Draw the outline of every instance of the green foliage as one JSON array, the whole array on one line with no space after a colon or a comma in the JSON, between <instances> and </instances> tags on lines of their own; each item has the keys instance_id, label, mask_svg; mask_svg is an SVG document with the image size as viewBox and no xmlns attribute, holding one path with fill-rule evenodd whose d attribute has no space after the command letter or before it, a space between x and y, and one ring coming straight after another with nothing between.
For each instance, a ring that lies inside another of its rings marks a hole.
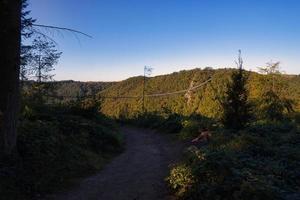
<instances>
[{"instance_id":1,"label":"green foliage","mask_svg":"<svg viewBox=\"0 0 300 200\"><path fill-rule=\"evenodd\" d=\"M193 80L195 85L202 83L212 76L212 82L192 92L190 103L184 96L184 94L153 98L145 97L145 106L147 111L157 113L164 116L164 109L168 109L172 113L177 113L185 116L189 116L195 113L205 117L220 120L223 112L222 101L225 97L226 88L232 74L237 69L219 69L215 70L201 69L195 69L176 72L171 74L147 78L146 83L146 94L162 93L183 90L188 88ZM101 112L107 115L118 119L121 115L130 118L136 117L142 110L142 102L140 98L122 99L101 98L101 96L142 96L143 77L134 77L123 81L115 83L100 94L98 95L101 100ZM300 111L300 76L288 75L276 75L276 80L282 84L275 84L275 88L280 89L280 97L284 97L291 100L295 103L294 107L295 111ZM269 75L264 75L253 72L248 72L244 71L243 74L246 73L248 78L246 88L249 93L248 97L249 103L259 105L263 93L269 89L271 80ZM257 109L253 109L254 114L259 118L263 118L262 113Z\"/></svg>"},{"instance_id":2,"label":"green foliage","mask_svg":"<svg viewBox=\"0 0 300 200\"><path fill-rule=\"evenodd\" d=\"M151 112L148 112L144 113L140 113L134 117L130 119L126 118L120 120L127 122L125 123L128 123L133 124L140 127L151 128L158 128L164 120L164 118L160 115L157 113Z\"/></svg>"},{"instance_id":3,"label":"green foliage","mask_svg":"<svg viewBox=\"0 0 300 200\"><path fill-rule=\"evenodd\" d=\"M153 98L147 97L145 99L145 107L148 112L156 112L163 116L165 108L172 113L178 113L182 115L189 115L195 112L207 113L209 116L218 115L218 110L212 109L211 105L215 105L213 98L214 91L209 85L205 85L204 87L192 94L192 99L191 104L188 105L184 95L179 95ZM207 80L210 76L214 74L217 76L223 73L227 73L226 69L215 74L216 71L195 69L190 71L182 71L167 75L159 76L151 78L147 78L146 83L146 94L160 93L176 91L186 89L190 86L190 82L194 79L195 85ZM101 111L105 114L118 118L121 110L127 110L129 119L135 116L142 111L142 101L138 98L134 99L113 99L103 99ZM143 77L135 77L115 84L100 95L107 96L141 96L143 88L142 89ZM225 77L219 76L223 78Z\"/></svg>"},{"instance_id":4,"label":"green foliage","mask_svg":"<svg viewBox=\"0 0 300 200\"><path fill-rule=\"evenodd\" d=\"M283 119L285 113L290 113L294 111L293 107L293 103L291 100L283 98L280 98L275 92L271 91L267 91L263 96L260 103L260 108L262 112L262 116L264 116L264 118L273 121L278 121Z\"/></svg>"},{"instance_id":5,"label":"green foliage","mask_svg":"<svg viewBox=\"0 0 300 200\"><path fill-rule=\"evenodd\" d=\"M182 128L181 122L183 117L177 114L171 114L163 116L158 113L152 112L147 112L145 113L141 113L134 117L130 119L124 118L126 119L119 119L123 122L129 123L137 126L154 129L161 130L165 133L178 133Z\"/></svg>"},{"instance_id":6,"label":"green foliage","mask_svg":"<svg viewBox=\"0 0 300 200\"><path fill-rule=\"evenodd\" d=\"M52 84L55 89L55 91L57 96L61 96L61 99L56 99L57 101L60 100L59 102L67 103L75 99L77 98L75 97L81 98L79 97L91 96L89 97L96 95L97 93L102 91L110 87L115 83L111 82L89 82L69 81L55 81L57 82L52 82L48 84Z\"/></svg>"},{"instance_id":7,"label":"green foliage","mask_svg":"<svg viewBox=\"0 0 300 200\"><path fill-rule=\"evenodd\" d=\"M191 187L194 183L195 181L190 167L185 165L178 165L173 168L172 168L170 172L170 176L166 179L170 184L173 190L177 192L175 193L179 196L181 196L187 192Z\"/></svg>"},{"instance_id":8,"label":"green foliage","mask_svg":"<svg viewBox=\"0 0 300 200\"><path fill-rule=\"evenodd\" d=\"M235 69L220 69L216 70L208 69L193 69L195 70L182 71L167 75L147 78L146 85L146 94L160 93L176 91L186 89L190 86L192 79L196 85L205 81L210 77L214 77L211 82L195 91L191 94L191 100L188 105L187 99L182 95L178 95L152 98L146 97L145 102L145 106L148 113L155 113L164 116L167 109L169 113L179 113L180 115L189 116L193 114L198 114L208 118L221 119L223 111L222 102L224 98L226 90L226 85ZM46 83L54 89L45 99L47 103L68 103L85 96L95 96L98 101L101 102L101 112L108 116L116 118L129 119L137 117L142 112L142 102L140 98L123 99L101 98L107 96L142 96L142 87L143 77L134 77L120 82L89 82L63 81ZM280 91L280 98L288 99L296 103L293 107L296 111L300 111L300 76L284 75L276 75L276 81L281 83L275 85L276 90ZM261 97L264 97L264 92L269 89L269 83L271 79L269 75L263 75L252 72L245 72L248 77L246 88L249 92L249 102L259 106L261 102ZM24 84L24 92L31 93L30 85L33 83L27 80ZM264 118L262 111L254 108L253 112L259 118Z\"/></svg>"},{"instance_id":9,"label":"green foliage","mask_svg":"<svg viewBox=\"0 0 300 200\"><path fill-rule=\"evenodd\" d=\"M258 118L260 118L272 121L277 121L282 120L293 113L294 109L297 105L296 103L296 99L290 97L290 93L294 93L298 91L291 91L289 86L291 81L291 77L287 76L288 79L282 79L281 77L283 76L280 71L279 62L275 63L268 63L266 68L259 68L266 74L263 80L262 77L259 81L266 86L262 91L259 99L257 103L260 104L257 106L260 113Z\"/></svg>"},{"instance_id":10,"label":"green foliage","mask_svg":"<svg viewBox=\"0 0 300 200\"><path fill-rule=\"evenodd\" d=\"M27 85L23 87L21 91L22 104L25 105L37 105L44 104L49 102L49 95L54 95L55 93L55 91L51 84L35 82L30 83L32 84L25 84Z\"/></svg>"},{"instance_id":11,"label":"green foliage","mask_svg":"<svg viewBox=\"0 0 300 200\"><path fill-rule=\"evenodd\" d=\"M183 191L180 193L176 193L180 199L228 199L232 200L273 199L295 199L299 198L299 192L300 142L300 132L296 125L292 123L280 123L276 124L258 123L237 134L231 134L230 132L216 131L213 135L208 145L197 147L193 146L188 149L182 163L172 168L168 179L167 180L171 188L176 188L176 191ZM178 184L173 177L182 177L182 171L176 170L184 166L192 173L187 176L194 178L192 184L188 187L184 184Z\"/></svg>"},{"instance_id":12,"label":"green foliage","mask_svg":"<svg viewBox=\"0 0 300 200\"><path fill-rule=\"evenodd\" d=\"M28 197L35 198L31 195L48 193L68 184L70 180L93 172L100 169L107 161L112 156L118 153L122 150L122 138L118 133L118 129L115 123L103 115L99 114L96 105L90 102L83 102L81 103L61 106L25 105L19 127L18 142L18 150L21 164L15 172L16 176L9 179L14 183L15 187L12 192L18 192L23 195L20 199ZM0 185L5 184L0 181Z\"/></svg>"},{"instance_id":13,"label":"green foliage","mask_svg":"<svg viewBox=\"0 0 300 200\"><path fill-rule=\"evenodd\" d=\"M268 97L263 94L268 88L262 80L268 80L269 76L249 72L248 83L244 89L249 91L249 101L256 103L260 109L254 110L257 117L260 121L254 122L243 131L232 133L228 130L220 130L218 125L223 112L222 103L226 89L226 84L236 70L228 69L213 70L209 69L195 69L147 79L146 94L175 91L189 88L191 80L200 83L213 76L211 84L206 85L191 94L191 100L189 104L183 95L166 97L146 98L146 113L141 113L141 99L119 99L101 98L105 96L141 96L142 77L136 77L117 83L101 83L61 82L46 83L55 87L55 94L66 96L70 94L71 98L52 99L45 96L45 103L60 103L59 106L51 107L34 103L35 97L23 99L22 116L20 129L19 146L24 164L19 173L23 180L17 180L19 187L29 194L47 192L63 184L72 177L99 169L111 154L118 152L121 148L121 138L116 132L115 126L110 119L99 114L99 110L108 115L122 122L131 123L140 126L157 129L163 132L178 133L181 138L188 139L193 138L199 134L199 129L207 128L213 131L213 137L206 146L189 148L186 154L184 162L174 168L168 180L172 189L181 198L198 199L274 199L285 197L288 193L294 195L299 181L299 126L297 113L289 113L285 109L283 120L270 122L264 114L267 103L260 103L262 97ZM293 76L278 75L278 80L282 80L284 86L280 94L275 93L280 99L284 97L298 103L300 98L299 77ZM92 95L85 99L75 98L86 95ZM295 111L300 110L299 104L295 104Z\"/></svg>"},{"instance_id":14,"label":"green foliage","mask_svg":"<svg viewBox=\"0 0 300 200\"><path fill-rule=\"evenodd\" d=\"M179 134L180 138L184 139L188 139L196 136L199 135L199 122L194 120L184 120L183 123L183 128L180 132Z\"/></svg>"},{"instance_id":15,"label":"green foliage","mask_svg":"<svg viewBox=\"0 0 300 200\"><path fill-rule=\"evenodd\" d=\"M231 77L232 81L227 85L227 89L225 98L223 102L222 103L223 111L223 115L222 120L225 127L226 128L232 129L239 130L245 127L249 121L251 116L250 113L250 109L251 109L250 105L248 101L248 92L246 88L247 77L245 74L244 70L240 67L237 71L233 72Z\"/></svg>"},{"instance_id":16,"label":"green foliage","mask_svg":"<svg viewBox=\"0 0 300 200\"><path fill-rule=\"evenodd\" d=\"M182 130L183 125L182 127L182 116L178 114L171 114L166 118L160 126L160 129L165 132L168 133L177 133Z\"/></svg>"},{"instance_id":17,"label":"green foliage","mask_svg":"<svg viewBox=\"0 0 300 200\"><path fill-rule=\"evenodd\" d=\"M110 87L115 83L111 82L85 82L73 81L58 81L48 82L41 84L44 88L42 94L45 102L53 104L58 103L63 104L67 104L76 100L82 100L87 97L91 98L97 94L97 93L102 91ZM33 81L22 81L23 87L23 92L25 96L32 96L37 93L36 85L39 85Z\"/></svg>"},{"instance_id":18,"label":"green foliage","mask_svg":"<svg viewBox=\"0 0 300 200\"><path fill-rule=\"evenodd\" d=\"M193 116L185 117L182 121L182 127L183 127L179 133L179 138L184 139L191 139L196 137L199 135L199 131L201 131L205 129L212 130L216 129L218 127L216 127L217 125L214 120L198 115L191 115Z\"/></svg>"}]
</instances>

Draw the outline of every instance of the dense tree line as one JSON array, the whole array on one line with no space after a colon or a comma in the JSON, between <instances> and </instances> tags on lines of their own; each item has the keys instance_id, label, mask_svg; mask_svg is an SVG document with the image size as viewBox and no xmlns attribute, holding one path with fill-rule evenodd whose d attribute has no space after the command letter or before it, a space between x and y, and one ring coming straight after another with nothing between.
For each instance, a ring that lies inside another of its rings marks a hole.
<instances>
[{"instance_id":1,"label":"dense tree line","mask_svg":"<svg viewBox=\"0 0 300 200\"><path fill-rule=\"evenodd\" d=\"M67 81L57 81L45 82L42 84L45 91L42 96L44 100L51 104L56 103L66 104L74 101L83 100L83 99L96 97L97 93L98 93L115 84L114 82L86 82L74 81L71 80ZM23 98L32 97L33 93L33 87L37 83L34 81L28 81L22 81L23 87Z\"/></svg>"},{"instance_id":2,"label":"dense tree line","mask_svg":"<svg viewBox=\"0 0 300 200\"><path fill-rule=\"evenodd\" d=\"M165 108L169 109L172 113L176 113L184 115L199 114L208 117L220 119L223 113L222 104L222 100L225 98L227 85L230 81L230 76L238 70L234 69L219 69L213 70L209 69L200 69L186 70L165 75L147 78L146 83L146 94L169 92L181 90L189 88L191 81L196 85L203 82L212 77L211 83L205 85L192 93L190 104L183 94L161 97L146 97L146 103L145 107L148 112L160 112ZM269 81L273 75L269 74L261 74L254 72L250 72L244 71L248 76L246 84L246 88L249 92L248 101L252 104L257 107L254 114L257 118L262 117L261 111L263 110L261 100L270 87ZM102 112L110 116L119 117L120 115L132 117L140 113L142 109L142 105L141 98L123 99L108 99L102 98ZM285 98L293 102L293 106L296 111L300 111L300 80L299 76L295 75L276 74L276 93L281 99ZM142 96L143 77L133 77L115 84L99 96L100 100L102 96Z\"/></svg>"}]
</instances>

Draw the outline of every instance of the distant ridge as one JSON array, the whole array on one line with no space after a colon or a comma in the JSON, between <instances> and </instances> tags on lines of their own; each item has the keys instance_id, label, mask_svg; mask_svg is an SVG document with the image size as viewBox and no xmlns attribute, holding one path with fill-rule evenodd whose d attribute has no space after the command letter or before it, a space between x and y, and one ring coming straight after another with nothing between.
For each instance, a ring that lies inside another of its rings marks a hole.
<instances>
[{"instance_id":1,"label":"distant ridge","mask_svg":"<svg viewBox=\"0 0 300 200\"><path fill-rule=\"evenodd\" d=\"M230 78L230 74L236 69L229 68L217 69L207 68L203 69L198 68L190 70L184 70L169 74L146 78L146 95L158 93L165 93L178 91L188 89L193 81L194 86L206 81L212 76L212 80L207 84L197 90L190 92L189 99L185 93L171 96L164 96L157 98L146 97L145 102L147 111L152 112L161 112L166 109L176 113L184 114L188 115L194 113L198 113L208 117L219 117L220 113L220 104L217 98L221 98L225 91L226 85ZM107 99L103 98L101 106L103 113L113 117L126 116L130 117L135 115L141 111L142 99ZM143 89L143 76L135 76L127 79L123 81L117 82L112 85L100 94L103 96L141 96ZM278 77L284 88L279 92L285 97L293 99L296 104L296 109L300 110L300 75L283 75ZM267 85L261 81L264 80L265 76L256 72L245 71L249 74L248 88L251 101L255 101L262 93L262 92Z\"/></svg>"}]
</instances>

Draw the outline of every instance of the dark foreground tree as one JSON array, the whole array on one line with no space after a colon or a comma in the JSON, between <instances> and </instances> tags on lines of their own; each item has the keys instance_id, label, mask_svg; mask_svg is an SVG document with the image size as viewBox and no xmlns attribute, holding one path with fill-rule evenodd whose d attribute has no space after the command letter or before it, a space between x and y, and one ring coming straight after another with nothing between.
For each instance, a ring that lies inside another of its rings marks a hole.
<instances>
[{"instance_id":1,"label":"dark foreground tree","mask_svg":"<svg viewBox=\"0 0 300 200\"><path fill-rule=\"evenodd\" d=\"M251 108L248 102L248 92L246 88L247 76L243 69L243 61L241 57L241 51L239 51L239 56L237 64L238 66L238 70L234 72L231 77L231 82L227 85L227 89L225 98L222 103L223 111L223 123L226 128L238 130L244 128L249 121L250 117L250 112Z\"/></svg>"},{"instance_id":2,"label":"dark foreground tree","mask_svg":"<svg viewBox=\"0 0 300 200\"><path fill-rule=\"evenodd\" d=\"M20 56L21 32L21 14L22 0L0 0L0 39L1 43L0 54L0 89L1 93L0 98L0 156L6 155L10 155L15 151L16 143L17 123L18 119L19 97L19 78Z\"/></svg>"}]
</instances>

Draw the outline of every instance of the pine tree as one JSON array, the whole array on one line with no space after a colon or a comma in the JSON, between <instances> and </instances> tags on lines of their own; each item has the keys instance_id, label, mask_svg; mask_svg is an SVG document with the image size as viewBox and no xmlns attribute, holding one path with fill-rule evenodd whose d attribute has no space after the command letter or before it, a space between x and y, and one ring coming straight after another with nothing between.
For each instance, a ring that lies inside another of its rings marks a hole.
<instances>
[{"instance_id":1,"label":"pine tree","mask_svg":"<svg viewBox=\"0 0 300 200\"><path fill-rule=\"evenodd\" d=\"M245 127L249 121L250 117L251 106L248 102L248 92L246 88L246 83L248 78L243 69L243 61L241 57L241 51L239 51L239 56L237 64L238 70L234 72L231 77L231 82L227 85L227 89L225 98L222 103L223 111L223 116L222 120L225 127L231 129L239 130Z\"/></svg>"},{"instance_id":2,"label":"pine tree","mask_svg":"<svg viewBox=\"0 0 300 200\"><path fill-rule=\"evenodd\" d=\"M30 53L31 55L30 64L29 62L30 70L31 72L38 82L40 83L44 81L51 80L54 75L50 73L50 72L54 70L54 65L57 64L58 60L61 55L61 52L59 52L55 49L55 45L51 42L45 40L40 37L34 39L32 45Z\"/></svg>"}]
</instances>

